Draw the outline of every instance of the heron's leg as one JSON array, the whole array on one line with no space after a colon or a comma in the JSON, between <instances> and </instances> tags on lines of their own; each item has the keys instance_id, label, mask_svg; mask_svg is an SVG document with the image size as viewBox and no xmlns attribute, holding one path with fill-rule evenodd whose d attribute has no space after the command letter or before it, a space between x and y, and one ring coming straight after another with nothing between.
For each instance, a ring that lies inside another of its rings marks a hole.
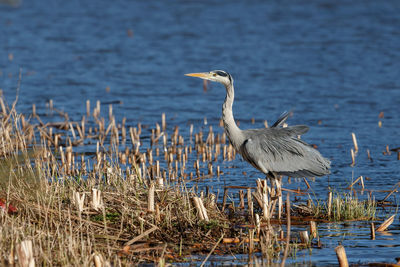
<instances>
[{"instance_id":1,"label":"heron's leg","mask_svg":"<svg viewBox=\"0 0 400 267\"><path fill-rule=\"evenodd\" d=\"M276 190L275 193L273 196L272 196L272 192L274 191L276 187L276 182L275 175L271 172L270 171L267 175L267 177L270 181L271 189L271 197L277 197L276 196Z\"/></svg>"},{"instance_id":2,"label":"heron's leg","mask_svg":"<svg viewBox=\"0 0 400 267\"><path fill-rule=\"evenodd\" d=\"M281 187L281 181L282 177L272 172L271 172L267 174L267 176L269 179L271 183L271 189L273 188L275 190L275 194L274 197L278 197L281 193L280 191Z\"/></svg>"}]
</instances>

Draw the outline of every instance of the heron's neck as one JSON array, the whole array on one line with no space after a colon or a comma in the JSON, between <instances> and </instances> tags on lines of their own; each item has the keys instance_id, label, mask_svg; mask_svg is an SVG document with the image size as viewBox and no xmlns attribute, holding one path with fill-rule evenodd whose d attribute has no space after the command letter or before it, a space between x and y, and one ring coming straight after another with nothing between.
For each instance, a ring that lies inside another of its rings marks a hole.
<instances>
[{"instance_id":1,"label":"heron's neck","mask_svg":"<svg viewBox=\"0 0 400 267\"><path fill-rule=\"evenodd\" d=\"M225 131L230 141L234 147L238 150L242 142L244 141L242 137L242 133L240 129L238 127L234 119L233 114L232 108L234 99L234 88L232 84L226 86L226 92L227 92L224 104L223 103L222 114L222 118L224 125Z\"/></svg>"}]
</instances>

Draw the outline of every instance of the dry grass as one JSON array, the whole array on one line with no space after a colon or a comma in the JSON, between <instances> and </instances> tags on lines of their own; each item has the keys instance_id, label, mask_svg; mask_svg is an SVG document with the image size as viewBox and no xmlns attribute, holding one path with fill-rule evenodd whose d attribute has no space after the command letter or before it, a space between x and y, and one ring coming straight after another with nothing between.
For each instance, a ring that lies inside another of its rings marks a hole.
<instances>
[{"instance_id":1,"label":"dry grass","mask_svg":"<svg viewBox=\"0 0 400 267\"><path fill-rule=\"evenodd\" d=\"M16 215L3 215L1 219L1 237L2 257L11 260L12 246L26 239L32 240L35 253L38 262L42 264L79 265L87 265L92 259L93 253L99 253L110 262L117 263L124 259L133 262L142 260L140 248L145 251L147 261L157 260L163 252L163 244L173 243L181 237L186 240L190 239L193 244L205 238L202 228L206 226L199 223L188 192L184 193L176 188L159 190L155 196L157 205L156 212L151 213L147 211L147 188L143 186L134 186L131 181L125 180L116 173L108 173L109 184L105 184L94 178L78 181L66 176L55 181L49 181L45 178L47 171L28 166L9 176L7 199L19 209ZM91 203L92 188L98 188L101 192L102 206L96 211ZM73 196L74 191L86 196L82 212L78 208ZM209 209L209 215L212 220L219 219L220 215L217 210ZM127 242L143 234L133 246L128 247L124 246ZM213 224L212 231L223 232L224 228L217 224ZM143 235L149 229L153 229L148 235ZM31 177L39 177L42 179L35 179ZM7 188L2 188L2 193Z\"/></svg>"},{"instance_id":2,"label":"dry grass","mask_svg":"<svg viewBox=\"0 0 400 267\"><path fill-rule=\"evenodd\" d=\"M233 159L235 154L231 146L226 144L225 136L215 136L211 128L205 141L202 132L194 134L194 146L184 145L184 140L176 127L168 140L166 131L157 125L152 131L151 148L144 151L140 147L141 125L125 129L125 122L117 124L110 110L109 124L105 125L105 119L100 117L99 105L94 109L91 121L84 117L81 122L69 121L68 115L53 108L65 120L58 123L44 123L35 113L27 119L15 111L14 105L9 109L1 98L0 137L0 197L6 204L17 208L16 212L2 210L0 220L0 251L3 264L22 262L20 245L32 240L33 261L41 265L94 265L98 266L109 265L134 264L145 261L158 263L183 261L192 254L207 253L214 247L214 253L247 253L251 245L251 252L262 251L265 256L273 258L279 256L280 245L266 215L257 225L250 226L251 231L237 229L236 224L255 221L255 217L237 208L228 208L229 212L222 212L217 204L215 195L195 192L194 188L187 188L189 181L221 173L218 166L213 170L212 165L216 158ZM81 153L74 152L75 147L89 143L96 144L96 151ZM240 240L241 243L224 241L216 245L222 236ZM203 210L196 209L194 198L199 197ZM193 164L194 172L187 172L185 164ZM272 210L271 199L268 208ZM207 218L200 217L204 212ZM157 146L158 141L163 145Z\"/></svg>"},{"instance_id":3,"label":"dry grass","mask_svg":"<svg viewBox=\"0 0 400 267\"><path fill-rule=\"evenodd\" d=\"M86 116L80 121L71 121L67 114L56 109L50 103L49 110L60 118L60 122L46 123L34 112L27 118L16 112L14 105L8 107L0 97L0 200L17 208L16 212L2 210L0 217L0 251L3 264L21 262L21 241L32 240L33 260L39 265L88 266L126 265L147 262L160 263L186 261L190 255L214 253L222 254L259 252L270 261L279 259L286 244L280 225L283 220L277 220L280 215L284 219L281 192L269 187L264 181L258 181L256 191L248 187L246 202L242 191L239 207L231 203L223 206L216 202L216 194L199 192L192 187L193 181L224 174L218 165L221 160L232 160L236 156L232 146L227 143L225 135L215 134L210 126L208 134L202 132L194 133L192 126L186 139L180 135L176 126L169 135L164 115L160 125L146 131L151 134L148 147L143 146L142 126L127 127L125 118L117 124L110 105L108 120L100 116L100 103L91 111L89 102ZM366 206L354 198L337 195L332 204L333 220L364 217L371 214L376 206ZM314 216L326 218L326 207L319 203L314 210ZM297 246L291 240L289 256Z\"/></svg>"}]
</instances>

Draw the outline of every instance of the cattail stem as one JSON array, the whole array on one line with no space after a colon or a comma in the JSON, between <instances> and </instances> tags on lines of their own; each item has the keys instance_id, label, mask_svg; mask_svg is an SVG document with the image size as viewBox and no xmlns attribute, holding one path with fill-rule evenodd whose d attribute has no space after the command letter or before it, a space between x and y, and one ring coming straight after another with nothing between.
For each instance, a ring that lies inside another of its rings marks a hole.
<instances>
[{"instance_id":1,"label":"cattail stem","mask_svg":"<svg viewBox=\"0 0 400 267\"><path fill-rule=\"evenodd\" d=\"M315 221L310 221L309 225L310 231L310 236L313 238L317 238L317 226Z\"/></svg>"},{"instance_id":2,"label":"cattail stem","mask_svg":"<svg viewBox=\"0 0 400 267\"><path fill-rule=\"evenodd\" d=\"M266 186L265 185L262 189L262 206L263 214L264 218L268 220L270 218L269 207L269 203L268 196L266 188Z\"/></svg>"},{"instance_id":3,"label":"cattail stem","mask_svg":"<svg viewBox=\"0 0 400 267\"><path fill-rule=\"evenodd\" d=\"M371 233L371 239L374 240L375 240L375 227L374 223L371 223L371 229L370 227Z\"/></svg>"},{"instance_id":4,"label":"cattail stem","mask_svg":"<svg viewBox=\"0 0 400 267\"><path fill-rule=\"evenodd\" d=\"M194 197L193 199L196 209L198 212L200 220L204 220L208 222L209 220L206 209L205 208L202 199L198 197Z\"/></svg>"},{"instance_id":5,"label":"cattail stem","mask_svg":"<svg viewBox=\"0 0 400 267\"><path fill-rule=\"evenodd\" d=\"M355 133L351 133L354 147L354 152L357 153L358 151L358 146L356 137Z\"/></svg>"},{"instance_id":6,"label":"cattail stem","mask_svg":"<svg viewBox=\"0 0 400 267\"><path fill-rule=\"evenodd\" d=\"M345 251L345 248L341 245L339 245L339 246L335 248L335 252L336 252L339 264L340 267L347 267L349 266L347 258Z\"/></svg>"},{"instance_id":7,"label":"cattail stem","mask_svg":"<svg viewBox=\"0 0 400 267\"><path fill-rule=\"evenodd\" d=\"M101 191L94 188L92 190L92 202L91 202L93 209L98 210L102 207L102 204Z\"/></svg>"},{"instance_id":8,"label":"cattail stem","mask_svg":"<svg viewBox=\"0 0 400 267\"><path fill-rule=\"evenodd\" d=\"M165 131L166 129L166 118L165 113L162 113L162 130Z\"/></svg>"},{"instance_id":9,"label":"cattail stem","mask_svg":"<svg viewBox=\"0 0 400 267\"><path fill-rule=\"evenodd\" d=\"M301 242L305 244L309 244L309 238L308 231L300 231L299 234Z\"/></svg>"},{"instance_id":10,"label":"cattail stem","mask_svg":"<svg viewBox=\"0 0 400 267\"><path fill-rule=\"evenodd\" d=\"M253 219L253 217L254 211L252 197L251 190L249 187L247 190L247 198L248 208L251 222Z\"/></svg>"},{"instance_id":11,"label":"cattail stem","mask_svg":"<svg viewBox=\"0 0 400 267\"><path fill-rule=\"evenodd\" d=\"M86 114L89 119L90 116L90 100L87 100L86 103Z\"/></svg>"},{"instance_id":12,"label":"cattail stem","mask_svg":"<svg viewBox=\"0 0 400 267\"><path fill-rule=\"evenodd\" d=\"M150 212L154 212L155 210L154 202L155 186L153 182L151 182L150 185L148 193L148 211Z\"/></svg>"},{"instance_id":13,"label":"cattail stem","mask_svg":"<svg viewBox=\"0 0 400 267\"><path fill-rule=\"evenodd\" d=\"M19 265L19 266L24 267L33 267L35 266L35 262L33 252L33 248L32 241L30 240L24 240L26 241L22 241L16 248Z\"/></svg>"},{"instance_id":14,"label":"cattail stem","mask_svg":"<svg viewBox=\"0 0 400 267\"><path fill-rule=\"evenodd\" d=\"M241 190L239 192L240 203L239 201L239 207L240 209L244 209L244 192L245 191Z\"/></svg>"},{"instance_id":15,"label":"cattail stem","mask_svg":"<svg viewBox=\"0 0 400 267\"><path fill-rule=\"evenodd\" d=\"M228 195L228 188L224 188L224 193L222 207L222 211L224 211Z\"/></svg>"},{"instance_id":16,"label":"cattail stem","mask_svg":"<svg viewBox=\"0 0 400 267\"><path fill-rule=\"evenodd\" d=\"M255 214L255 219L256 225L257 235L259 238L261 228L261 224L259 215L257 214Z\"/></svg>"},{"instance_id":17,"label":"cattail stem","mask_svg":"<svg viewBox=\"0 0 400 267\"><path fill-rule=\"evenodd\" d=\"M332 207L332 197L333 193L331 192L329 192L328 195L328 204L327 202L328 208L327 206L328 210L328 215L329 219L331 217Z\"/></svg>"},{"instance_id":18,"label":"cattail stem","mask_svg":"<svg viewBox=\"0 0 400 267\"><path fill-rule=\"evenodd\" d=\"M350 150L351 154L351 157L352 161L351 166L355 166L355 154L353 149Z\"/></svg>"},{"instance_id":19,"label":"cattail stem","mask_svg":"<svg viewBox=\"0 0 400 267\"><path fill-rule=\"evenodd\" d=\"M254 250L254 229L250 229L249 232L249 254L252 254Z\"/></svg>"},{"instance_id":20,"label":"cattail stem","mask_svg":"<svg viewBox=\"0 0 400 267\"><path fill-rule=\"evenodd\" d=\"M367 149L367 155L368 159L372 162L373 161L371 155L370 156L370 151L371 150ZM400 152L399 151L399 153L400 153Z\"/></svg>"}]
</instances>

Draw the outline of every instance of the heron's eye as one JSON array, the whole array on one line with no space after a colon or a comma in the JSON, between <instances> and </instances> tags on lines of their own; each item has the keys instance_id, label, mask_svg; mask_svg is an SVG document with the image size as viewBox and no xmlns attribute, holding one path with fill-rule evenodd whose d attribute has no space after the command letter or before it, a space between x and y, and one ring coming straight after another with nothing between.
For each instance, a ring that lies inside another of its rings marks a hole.
<instances>
[{"instance_id":1,"label":"heron's eye","mask_svg":"<svg viewBox=\"0 0 400 267\"><path fill-rule=\"evenodd\" d=\"M223 71L216 71L216 72L219 76L226 77L227 77L227 73Z\"/></svg>"},{"instance_id":2,"label":"heron's eye","mask_svg":"<svg viewBox=\"0 0 400 267\"><path fill-rule=\"evenodd\" d=\"M215 73L213 73L213 76L216 77L218 75Z\"/></svg>"}]
</instances>

